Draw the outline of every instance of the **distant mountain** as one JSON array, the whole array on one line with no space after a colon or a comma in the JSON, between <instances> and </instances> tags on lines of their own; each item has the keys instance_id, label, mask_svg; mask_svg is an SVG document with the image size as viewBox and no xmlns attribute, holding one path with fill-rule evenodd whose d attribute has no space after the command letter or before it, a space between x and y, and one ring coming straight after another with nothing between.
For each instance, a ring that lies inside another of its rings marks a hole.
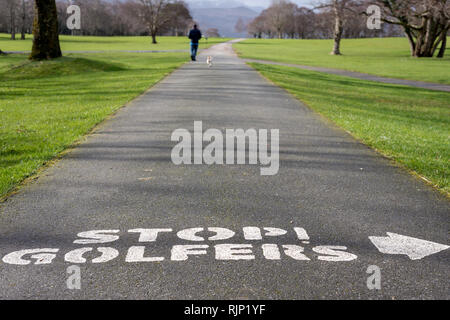
<instances>
[{"instance_id":1,"label":"distant mountain","mask_svg":"<svg viewBox=\"0 0 450 320\"><path fill-rule=\"evenodd\" d=\"M236 0L230 0L226 1L222 0L184 0L189 6L191 8L198 8L202 9L207 8L233 8L246 7L252 10L257 12L258 14L266 8L262 6L249 6L244 3L244 2Z\"/></svg>"},{"instance_id":2,"label":"distant mountain","mask_svg":"<svg viewBox=\"0 0 450 320\"><path fill-rule=\"evenodd\" d=\"M219 1L205 1L204 3L200 1L190 2L189 3L190 10L194 20L198 22L201 29L205 31L210 28L217 28L221 36L226 37L243 37L247 36L247 32L239 33L235 31L235 25L241 17L246 24L259 15L260 10L253 10L236 1L231 0L225 1L217 0ZM207 7L202 7L202 5L207 5Z\"/></svg>"},{"instance_id":3,"label":"distant mountain","mask_svg":"<svg viewBox=\"0 0 450 320\"><path fill-rule=\"evenodd\" d=\"M187 2L191 8L234 8L244 6L243 3L236 0L226 0L228 1L220 0L188 0L184 2Z\"/></svg>"},{"instance_id":4,"label":"distant mountain","mask_svg":"<svg viewBox=\"0 0 450 320\"><path fill-rule=\"evenodd\" d=\"M244 2L236 0L226 0L228 1L220 0L184 0L185 2L189 4L190 8L233 8L246 7L252 10L257 12L258 14L266 8L262 6L249 6L244 3Z\"/></svg>"},{"instance_id":5,"label":"distant mountain","mask_svg":"<svg viewBox=\"0 0 450 320\"><path fill-rule=\"evenodd\" d=\"M267 8L256 6L249 6L251 7L247 7L254 11L258 13L258 15L264 10Z\"/></svg>"}]
</instances>

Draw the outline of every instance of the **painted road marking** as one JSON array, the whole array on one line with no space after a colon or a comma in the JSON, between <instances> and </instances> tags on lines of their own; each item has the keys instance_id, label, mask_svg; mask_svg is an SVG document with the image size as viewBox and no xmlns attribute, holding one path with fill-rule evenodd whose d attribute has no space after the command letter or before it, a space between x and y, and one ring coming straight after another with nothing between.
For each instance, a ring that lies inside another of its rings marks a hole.
<instances>
[{"instance_id":1,"label":"painted road marking","mask_svg":"<svg viewBox=\"0 0 450 320\"><path fill-rule=\"evenodd\" d=\"M406 255L412 260L419 260L424 258L428 256L450 248L449 246L424 240L388 232L386 237L376 237L374 236L368 237L381 253L388 254L402 255Z\"/></svg>"},{"instance_id":2,"label":"painted road marking","mask_svg":"<svg viewBox=\"0 0 450 320\"><path fill-rule=\"evenodd\" d=\"M104 247L96 248L102 255L92 260L92 263L105 263L115 259L115 258L119 256L119 251L113 248ZM92 248L80 248L70 252L65 255L65 261L71 263L78 264L82 263L86 263L86 259L82 256L86 253L95 250Z\"/></svg>"},{"instance_id":3,"label":"painted road marking","mask_svg":"<svg viewBox=\"0 0 450 320\"><path fill-rule=\"evenodd\" d=\"M309 244L310 237L304 228L294 228L288 234L288 230L271 227L261 228L252 226L242 228L243 239L252 243L216 243L236 237L236 232L230 229L215 227L205 228L201 227L184 229L177 232L170 228L132 229L128 230L128 234L138 234L136 241L147 245L137 245L129 247L125 256L125 263L145 263L160 262L165 260L176 261L187 261L196 257L210 255L220 261L230 261L264 259L273 261L287 259L299 261L306 261L317 260L329 262L346 262L355 260L359 258L344 245L318 245L306 249L297 242ZM77 234L78 239L74 240L74 245L91 245L86 247L70 249L63 256L64 261L72 264L97 263L106 263L118 258L120 254L116 248L102 246L94 249L93 244L116 243L120 238L120 230L111 230L93 230L81 232ZM412 260L419 260L431 255L450 248L450 246L388 232L386 237L369 236L370 240L381 253L386 254L406 255ZM5 264L18 265L40 265L51 264L58 256L61 250L57 248L40 248L36 249L25 249L12 252L5 255L2 260ZM154 247L160 238L168 237L171 233L184 242L191 242L191 244L176 244L169 249L165 257L163 254L154 255ZM279 243L288 241L292 243Z\"/></svg>"},{"instance_id":4,"label":"painted road marking","mask_svg":"<svg viewBox=\"0 0 450 320\"><path fill-rule=\"evenodd\" d=\"M2 259L5 263L9 264L22 265L27 265L31 263L31 261L22 258L27 255L28 255L35 260L34 265L46 264L50 264L56 256L56 254L60 249L46 248L44 249L27 249L14 252L7 255Z\"/></svg>"}]
</instances>

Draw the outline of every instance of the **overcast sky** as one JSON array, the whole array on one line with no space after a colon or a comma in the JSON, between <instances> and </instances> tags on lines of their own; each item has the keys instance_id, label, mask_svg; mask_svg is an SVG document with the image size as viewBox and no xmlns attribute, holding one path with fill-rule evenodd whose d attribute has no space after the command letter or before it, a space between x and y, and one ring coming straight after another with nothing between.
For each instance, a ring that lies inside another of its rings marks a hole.
<instances>
[{"instance_id":1,"label":"overcast sky","mask_svg":"<svg viewBox=\"0 0 450 320\"><path fill-rule=\"evenodd\" d=\"M272 0L240 0L243 2L247 5L251 6L255 6L268 7L271 1ZM313 3L313 0L292 0L290 1L301 5L306 5L311 4L312 1Z\"/></svg>"},{"instance_id":2,"label":"overcast sky","mask_svg":"<svg viewBox=\"0 0 450 320\"><path fill-rule=\"evenodd\" d=\"M248 6L261 7L267 7L271 4L271 0L235 0L241 3L243 3ZM313 3L317 2L317 0L290 0L290 1L303 6L307 6ZM195 3L196 2L200 2L204 3L209 1L213 2L215 0L187 0L187 2Z\"/></svg>"}]
</instances>

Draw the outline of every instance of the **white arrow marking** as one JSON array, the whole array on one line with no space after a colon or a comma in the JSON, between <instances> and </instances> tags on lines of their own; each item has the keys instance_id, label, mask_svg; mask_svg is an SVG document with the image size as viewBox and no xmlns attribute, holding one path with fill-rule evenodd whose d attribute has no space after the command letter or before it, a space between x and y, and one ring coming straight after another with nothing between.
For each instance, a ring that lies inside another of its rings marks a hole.
<instances>
[{"instance_id":1,"label":"white arrow marking","mask_svg":"<svg viewBox=\"0 0 450 320\"><path fill-rule=\"evenodd\" d=\"M380 237L370 236L369 238L381 253L390 254L401 254L406 255L412 260L418 260L447 249L450 248L449 246L415 238L387 232L388 237Z\"/></svg>"}]
</instances>

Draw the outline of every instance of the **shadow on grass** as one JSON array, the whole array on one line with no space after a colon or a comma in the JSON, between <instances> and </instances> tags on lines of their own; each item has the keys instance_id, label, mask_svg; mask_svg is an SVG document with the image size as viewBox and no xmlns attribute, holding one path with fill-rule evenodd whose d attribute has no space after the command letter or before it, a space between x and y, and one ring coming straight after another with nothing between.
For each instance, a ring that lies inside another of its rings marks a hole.
<instances>
[{"instance_id":1,"label":"shadow on grass","mask_svg":"<svg viewBox=\"0 0 450 320\"><path fill-rule=\"evenodd\" d=\"M84 58L64 57L49 61L28 61L18 65L14 65L2 74L0 74L0 79L5 80L25 80L50 77L75 75L93 72L115 72L128 70L125 67L117 63L112 63Z\"/></svg>"}]
</instances>

